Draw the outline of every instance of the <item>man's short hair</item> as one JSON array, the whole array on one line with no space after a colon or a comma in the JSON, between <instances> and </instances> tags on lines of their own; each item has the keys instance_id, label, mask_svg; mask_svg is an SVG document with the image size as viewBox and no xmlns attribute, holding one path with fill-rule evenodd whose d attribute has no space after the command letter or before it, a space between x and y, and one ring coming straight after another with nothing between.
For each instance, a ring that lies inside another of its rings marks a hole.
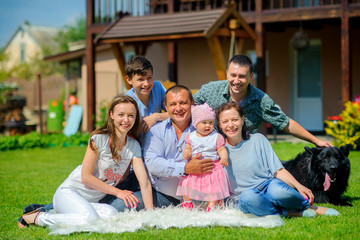
<instances>
[{"instance_id":1,"label":"man's short hair","mask_svg":"<svg viewBox=\"0 0 360 240\"><path fill-rule=\"evenodd\" d=\"M189 98L190 102L193 103L193 98L191 90L187 87L183 85L175 85L171 87L165 92L165 106L167 102L167 96L168 92L178 93L182 90L183 90L187 91Z\"/></svg>"},{"instance_id":2,"label":"man's short hair","mask_svg":"<svg viewBox=\"0 0 360 240\"><path fill-rule=\"evenodd\" d=\"M227 68L228 69L231 63L237 64L241 66L248 66L250 71L250 74L253 73L253 64L251 60L248 56L244 55L235 55L230 59L228 63Z\"/></svg>"},{"instance_id":3,"label":"man's short hair","mask_svg":"<svg viewBox=\"0 0 360 240\"><path fill-rule=\"evenodd\" d=\"M125 71L127 76L131 79L134 75L138 74L142 76L143 76L149 71L153 72L153 67L150 61L146 57L142 56L132 56L125 65Z\"/></svg>"}]
</instances>

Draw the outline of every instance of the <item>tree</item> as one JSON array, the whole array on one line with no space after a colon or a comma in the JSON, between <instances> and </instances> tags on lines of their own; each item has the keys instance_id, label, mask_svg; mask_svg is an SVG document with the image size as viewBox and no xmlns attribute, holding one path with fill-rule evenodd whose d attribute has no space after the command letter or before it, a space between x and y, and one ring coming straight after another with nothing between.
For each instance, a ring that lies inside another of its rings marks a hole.
<instances>
[{"instance_id":1,"label":"tree","mask_svg":"<svg viewBox=\"0 0 360 240\"><path fill-rule=\"evenodd\" d=\"M6 70L5 63L8 60L8 56L4 53L4 49L2 47L0 50L0 83L4 81L8 78L9 78L11 74Z\"/></svg>"},{"instance_id":2,"label":"tree","mask_svg":"<svg viewBox=\"0 0 360 240\"><path fill-rule=\"evenodd\" d=\"M83 41L87 40L86 39L86 25L85 18L81 17L78 17L73 25L65 25L62 30L59 31L58 36L54 39L59 43L60 47L60 52L65 52L69 50L68 44L72 42Z\"/></svg>"},{"instance_id":3,"label":"tree","mask_svg":"<svg viewBox=\"0 0 360 240\"><path fill-rule=\"evenodd\" d=\"M60 64L55 62L48 61L44 61L42 57L68 51L68 43L73 42L81 41L86 39L86 27L85 18L81 17L76 19L74 24L70 25L64 25L54 40L59 44L59 47L53 48L43 47L40 52L35 55L25 63L19 63L10 69L5 69L4 64L7 60L7 56L0 50L0 82L12 77L21 79L32 80L36 79L36 75L40 72L44 78L45 77L59 73L64 74L65 71L64 66L60 66ZM74 64L71 64L71 68L73 69Z\"/></svg>"},{"instance_id":4,"label":"tree","mask_svg":"<svg viewBox=\"0 0 360 240\"><path fill-rule=\"evenodd\" d=\"M42 77L45 77L56 74L61 74L65 73L63 67L59 64L55 62L45 61L43 59L44 54L44 50L43 53L38 53L33 56L28 62L19 64L14 66L9 72L10 76L21 79L32 80L36 79L36 77L37 73L41 73Z\"/></svg>"}]
</instances>

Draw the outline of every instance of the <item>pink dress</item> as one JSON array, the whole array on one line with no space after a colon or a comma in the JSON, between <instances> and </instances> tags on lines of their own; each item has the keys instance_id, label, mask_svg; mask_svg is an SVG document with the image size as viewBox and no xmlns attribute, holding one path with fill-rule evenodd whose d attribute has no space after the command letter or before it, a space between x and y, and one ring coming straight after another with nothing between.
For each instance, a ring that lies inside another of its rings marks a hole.
<instances>
[{"instance_id":1,"label":"pink dress","mask_svg":"<svg viewBox=\"0 0 360 240\"><path fill-rule=\"evenodd\" d=\"M192 148L192 157L199 153L203 153L201 158L213 159L214 163L214 170L210 173L199 175L193 175L183 176L180 181L177 190L176 195L181 196L185 195L194 200L207 201L212 201L221 200L229 196L229 189L227 177L222 165L219 162L219 156L216 150L225 144L224 138L219 134L214 131L206 137L198 137L195 132L190 133L186 140L186 144L190 144Z\"/></svg>"}]
</instances>

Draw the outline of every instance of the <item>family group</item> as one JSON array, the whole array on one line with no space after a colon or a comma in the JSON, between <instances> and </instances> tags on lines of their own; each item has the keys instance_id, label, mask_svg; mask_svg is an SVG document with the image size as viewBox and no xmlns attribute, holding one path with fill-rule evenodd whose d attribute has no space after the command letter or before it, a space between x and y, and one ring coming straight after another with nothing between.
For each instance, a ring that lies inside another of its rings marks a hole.
<instances>
[{"instance_id":1,"label":"family group","mask_svg":"<svg viewBox=\"0 0 360 240\"><path fill-rule=\"evenodd\" d=\"M289 217L314 217L318 215L340 215L335 209L314 206L314 196L311 190L300 184L283 166L273 150L269 141L261 134L255 131L263 120L278 129L321 147L332 146L331 143L318 139L281 111L269 96L251 84L253 76L253 64L246 55L235 55L229 62L227 68L227 80L210 82L204 85L193 96L190 89L182 85L176 85L166 90L160 82L152 80L153 66L147 58L140 56L133 57L125 64L126 80L133 87L124 95L114 96L108 111L106 123L91 134L83 161L56 190L52 203L47 205L33 204L26 207L18 222L18 227L25 227L30 225L49 226L60 223L79 225L102 218L108 218L127 209L147 210L174 205L179 205L188 210L192 210L196 201L207 203L204 211L211 211L215 208L222 208L231 203L244 213L259 216L280 214Z\"/></svg>"}]
</instances>

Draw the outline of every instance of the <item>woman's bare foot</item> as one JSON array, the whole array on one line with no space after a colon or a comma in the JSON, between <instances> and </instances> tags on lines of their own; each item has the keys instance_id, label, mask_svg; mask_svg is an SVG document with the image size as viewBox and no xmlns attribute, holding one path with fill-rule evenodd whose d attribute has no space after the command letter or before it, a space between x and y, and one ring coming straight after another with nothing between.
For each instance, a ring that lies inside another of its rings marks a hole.
<instances>
[{"instance_id":1,"label":"woman's bare foot","mask_svg":"<svg viewBox=\"0 0 360 240\"><path fill-rule=\"evenodd\" d=\"M309 218L314 217L318 214L312 209L305 209L307 210L296 212L288 212L288 217L305 217Z\"/></svg>"},{"instance_id":2,"label":"woman's bare foot","mask_svg":"<svg viewBox=\"0 0 360 240\"><path fill-rule=\"evenodd\" d=\"M317 206L312 205L310 208L314 210L315 210L318 215L335 216L341 215L340 214L340 213L334 209L330 208L323 207Z\"/></svg>"}]
</instances>

